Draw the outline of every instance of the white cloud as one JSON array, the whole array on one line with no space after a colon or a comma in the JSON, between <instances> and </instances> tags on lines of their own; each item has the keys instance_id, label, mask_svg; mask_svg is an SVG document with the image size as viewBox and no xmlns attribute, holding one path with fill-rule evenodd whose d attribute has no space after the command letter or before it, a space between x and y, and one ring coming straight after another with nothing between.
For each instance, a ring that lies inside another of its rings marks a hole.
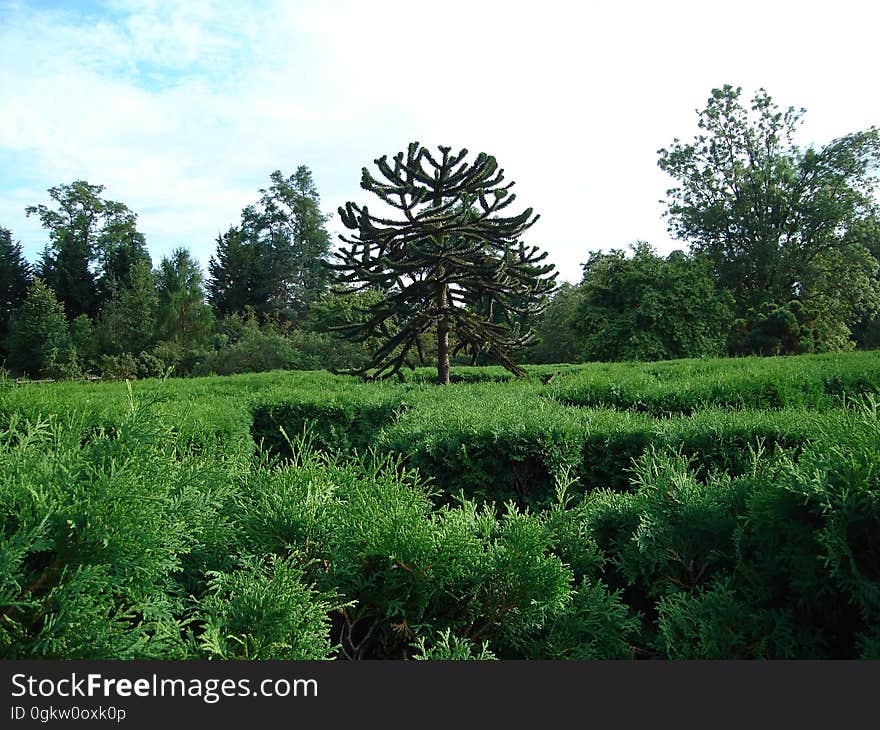
<instances>
[{"instance_id":1,"label":"white cloud","mask_svg":"<svg viewBox=\"0 0 880 730\"><path fill-rule=\"evenodd\" d=\"M713 87L729 81L752 91L763 84L782 105L808 106L805 141L821 142L880 120L880 99L874 94L872 29L878 12L858 3L836 3L833 16L804 4L739 3L736 7L699 3L445 2L441 5L408 2L188 3L110 2L110 12L83 20L68 12L50 12L20 5L0 34L0 98L9 100L0 116L0 160L13 159L16 166L0 175L0 219L33 254L43 240L34 220L24 218L23 205L46 200L47 187L79 178L106 185L106 195L135 209L155 257L185 243L206 264L218 233L231 224L275 168L291 173L299 163L310 165L328 211L348 199L363 200L359 170L381 154L393 154L414 139L493 153L517 185L518 201L543 215L530 237L548 251L566 279L576 280L588 251L646 239L670 251L659 201L669 183L656 166L656 149L695 132L696 114Z\"/></svg>"}]
</instances>

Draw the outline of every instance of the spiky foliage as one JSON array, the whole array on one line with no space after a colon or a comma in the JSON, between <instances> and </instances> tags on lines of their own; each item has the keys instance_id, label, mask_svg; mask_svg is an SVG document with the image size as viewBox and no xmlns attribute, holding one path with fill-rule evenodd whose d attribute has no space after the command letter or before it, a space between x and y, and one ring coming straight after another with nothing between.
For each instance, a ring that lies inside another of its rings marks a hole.
<instances>
[{"instance_id":1,"label":"spiky foliage","mask_svg":"<svg viewBox=\"0 0 880 730\"><path fill-rule=\"evenodd\" d=\"M356 372L376 377L398 375L405 364L411 367L413 350L423 359L423 338L436 331L439 384L449 383L449 357L465 352L474 361L483 354L521 377L525 372L511 360L511 351L528 343L535 335L526 325L527 318L541 312L555 283L554 265L541 263L547 255L533 246L527 247L518 239L539 219L530 208L509 217L498 215L516 200L495 158L482 152L471 162L466 162L466 148L454 155L449 147L440 147L436 155L414 141L389 162L386 155L374 160L381 177L376 178L364 167L360 187L378 196L383 203L402 213L402 219L374 215L364 206L351 202L338 209L344 225L357 233L340 237L345 244L336 255L338 263L331 264L340 281L357 290L374 289L385 295L367 310L368 316L347 328L352 337L360 342L379 334L385 341L373 354L370 363ZM456 338L450 347L450 332Z\"/></svg>"}]
</instances>

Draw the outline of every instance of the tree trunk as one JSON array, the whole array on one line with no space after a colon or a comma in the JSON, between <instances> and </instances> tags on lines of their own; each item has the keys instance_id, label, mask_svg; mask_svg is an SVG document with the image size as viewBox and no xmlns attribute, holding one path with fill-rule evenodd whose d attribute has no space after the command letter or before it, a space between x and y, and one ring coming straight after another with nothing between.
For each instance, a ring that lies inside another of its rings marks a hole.
<instances>
[{"instance_id":1,"label":"tree trunk","mask_svg":"<svg viewBox=\"0 0 880 730\"><path fill-rule=\"evenodd\" d=\"M448 315L446 312L448 304L448 295L447 284L443 283L441 286L437 301L438 309L442 314L438 322L437 330L438 344L437 352L438 364L438 384L443 386L450 383L449 340L449 326Z\"/></svg>"}]
</instances>

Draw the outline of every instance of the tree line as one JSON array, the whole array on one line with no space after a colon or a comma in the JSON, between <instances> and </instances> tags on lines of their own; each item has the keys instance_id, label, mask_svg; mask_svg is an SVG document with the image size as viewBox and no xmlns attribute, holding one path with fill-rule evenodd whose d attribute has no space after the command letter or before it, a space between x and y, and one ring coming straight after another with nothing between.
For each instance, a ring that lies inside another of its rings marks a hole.
<instances>
[{"instance_id":1,"label":"tree line","mask_svg":"<svg viewBox=\"0 0 880 730\"><path fill-rule=\"evenodd\" d=\"M8 229L0 229L0 344L6 367L13 373L47 377L74 377L88 372L116 378L160 375L171 366L177 374L229 373L280 368L311 368L357 365L367 356L363 349L329 333L330 328L352 316L352 302L343 302L331 288L331 274L324 264L329 250L329 237L310 170L302 165L289 177L276 170L257 201L242 210L240 222L217 237L216 250L209 263L207 281L198 262L185 247L178 247L153 267L143 234L137 229L137 215L124 204L104 198L104 186L78 181L48 189L50 203L27 207L26 214L38 216L50 239L34 265L28 262Z\"/></svg>"},{"instance_id":2,"label":"tree line","mask_svg":"<svg viewBox=\"0 0 880 730\"><path fill-rule=\"evenodd\" d=\"M659 166L675 180L665 200L670 234L689 246L662 258L647 242L637 242L629 251L594 252L588 257L580 284L560 287L538 327L542 340L532 355L537 362L605 360L643 360L726 355L778 355L878 347L880 343L880 210L876 196L880 141L876 127L843 136L823 146L798 147L793 140L805 110L780 109L762 88L745 104L741 89L727 85L713 90L706 107L699 112L699 133L689 142L678 140L659 151Z\"/></svg>"},{"instance_id":3,"label":"tree line","mask_svg":"<svg viewBox=\"0 0 880 730\"><path fill-rule=\"evenodd\" d=\"M290 177L277 170L236 224L218 236L206 279L192 254L182 246L153 265L133 210L103 196L104 186L78 181L48 189L50 203L28 206L26 214L39 218L49 240L35 264L28 263L10 231L0 227L0 353L11 373L70 378L89 372L114 377L156 376L171 367L179 375L239 372L280 368L326 368L374 376L399 375L404 367L436 362L439 382L449 382L449 362L498 363L521 375L520 362L576 362L755 354L772 355L876 347L880 338L880 212L875 194L880 147L877 128L850 134L821 147L798 147L793 140L805 110L781 110L762 89L746 104L738 87L714 88L705 109L698 111L699 134L659 150L659 166L675 180L665 199L669 231L688 248L663 257L648 242L635 242L628 251L590 252L579 283L556 286L554 268L536 246L525 246L523 236L539 217L531 210L508 212L516 198L495 157L440 147L435 152L415 142L392 158L375 159L377 173L362 169L361 187L393 213L372 213L367 205L349 201L338 213L351 234L334 253L310 169L301 165Z\"/></svg>"}]
</instances>

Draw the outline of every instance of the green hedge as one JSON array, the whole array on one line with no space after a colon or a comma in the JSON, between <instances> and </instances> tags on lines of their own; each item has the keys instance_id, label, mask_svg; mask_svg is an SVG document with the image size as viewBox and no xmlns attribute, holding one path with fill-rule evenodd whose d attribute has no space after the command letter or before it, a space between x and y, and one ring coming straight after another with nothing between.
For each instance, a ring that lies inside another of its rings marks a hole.
<instances>
[{"instance_id":1,"label":"green hedge","mask_svg":"<svg viewBox=\"0 0 880 730\"><path fill-rule=\"evenodd\" d=\"M817 425L817 441L804 447L799 458L760 459L749 473L735 477L714 470L701 478L683 454L651 444L634 464L629 492L598 490L579 497L560 489L546 510L526 512L509 503L504 512L469 501L437 508L419 476L396 461L374 455L340 461L302 447L287 461L245 458L215 461L169 448L163 423L145 411L125 418L114 435L84 439L81 430L52 418L20 423L0 433L0 654L5 658L408 658L804 658L875 657L880 616L880 430L876 410L869 406Z\"/></svg>"},{"instance_id":2,"label":"green hedge","mask_svg":"<svg viewBox=\"0 0 880 730\"><path fill-rule=\"evenodd\" d=\"M670 658L848 658L876 656L876 625L880 614L880 577L877 560L880 550L880 435L876 408L847 413L843 422L823 430L815 442L804 449L797 462L789 457L763 463L751 474L735 478L719 473L700 481L682 457L668 453L647 453L637 466L634 492L590 494L569 516L608 559L602 576L609 588L620 590L627 605L644 617L642 641L655 655Z\"/></svg>"},{"instance_id":3,"label":"green hedge","mask_svg":"<svg viewBox=\"0 0 880 730\"><path fill-rule=\"evenodd\" d=\"M291 452L290 440L307 432L315 447L325 452L348 455L371 448L380 429L392 422L398 413L406 408L405 390L378 384L365 385L332 389L287 391L280 390L258 398L251 405L251 432L254 440L275 454L289 456Z\"/></svg>"},{"instance_id":4,"label":"green hedge","mask_svg":"<svg viewBox=\"0 0 880 730\"><path fill-rule=\"evenodd\" d=\"M511 385L466 386L436 394L431 401L417 401L398 421L385 428L376 439L377 449L399 455L416 468L447 498L460 492L475 499L514 500L521 505L544 506L552 502L559 479L578 477L572 488L586 491L604 488L628 490L633 462L650 447L672 448L693 459L693 467L703 479L712 470L738 475L747 472L758 454L768 456L782 449L796 452L818 434L819 426L840 420L836 413L795 410L734 412L718 410L660 420L638 413L572 408L531 396L528 390Z\"/></svg>"},{"instance_id":5,"label":"green hedge","mask_svg":"<svg viewBox=\"0 0 880 730\"><path fill-rule=\"evenodd\" d=\"M424 658L606 659L611 658L879 658L880 644L880 420L872 399L835 409L818 401L766 410L714 408L661 419L629 410L587 409L542 396L570 377L449 386L365 384L323 373L271 373L220 378L136 382L129 395L125 382L6 387L0 395L0 658L219 658L223 659ZM871 385L871 368L833 370L828 363L870 363L859 355L817 361L826 395ZM675 380L677 364L654 363L655 381ZM693 361L691 375L708 381L716 364ZM273 447L275 454L256 449L254 437ZM296 446L285 452L282 426Z\"/></svg>"},{"instance_id":6,"label":"green hedge","mask_svg":"<svg viewBox=\"0 0 880 730\"><path fill-rule=\"evenodd\" d=\"M789 357L670 361L654 363L589 365L574 373L556 379L547 386L547 394L563 403L584 407L600 407L632 410L658 416L694 413L707 407L775 409L793 407L823 409L839 406L848 399L880 391L880 356L874 351L842 354Z\"/></svg>"}]
</instances>

